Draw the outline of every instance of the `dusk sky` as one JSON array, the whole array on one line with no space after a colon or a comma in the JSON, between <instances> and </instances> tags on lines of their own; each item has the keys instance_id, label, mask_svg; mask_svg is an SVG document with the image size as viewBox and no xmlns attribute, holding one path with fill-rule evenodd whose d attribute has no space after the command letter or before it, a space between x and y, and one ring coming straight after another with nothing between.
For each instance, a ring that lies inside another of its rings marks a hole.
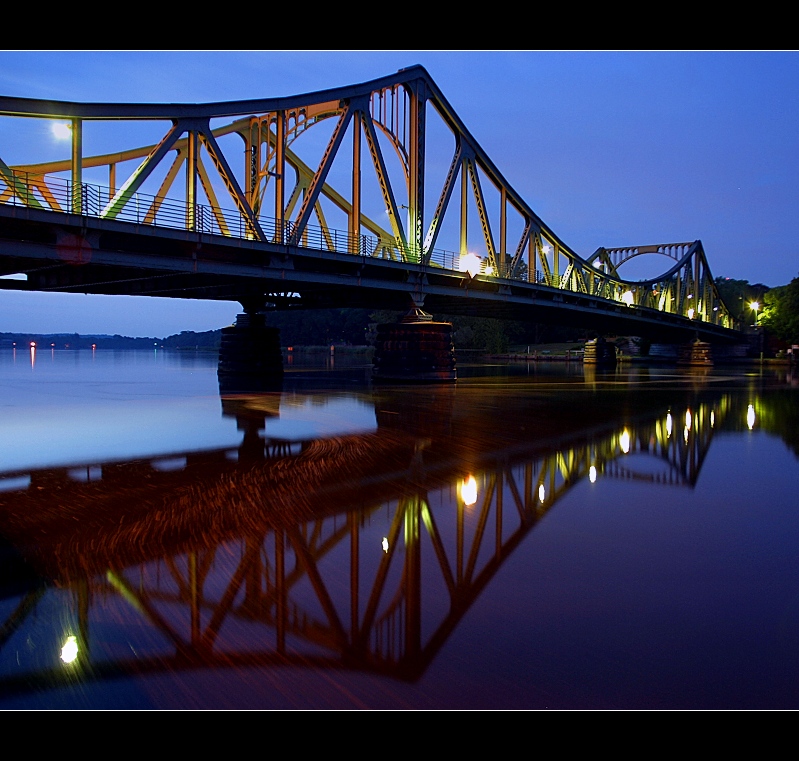
<instances>
[{"instance_id":1,"label":"dusk sky","mask_svg":"<svg viewBox=\"0 0 799 761\"><path fill-rule=\"evenodd\" d=\"M0 51L0 95L87 102L200 103L285 96L363 82L419 63L425 67L470 132L529 206L576 252L587 257L599 248L702 240L713 274L779 287L799 275L799 77L799 52L387 51L123 51L98 52ZM184 330L205 331L231 324L241 305L75 295L23 294L0 290L0 331L101 333L164 337ZM43 161L39 133L20 134L0 123L0 159L11 165ZM59 149L68 159L68 144Z\"/></svg>"}]
</instances>

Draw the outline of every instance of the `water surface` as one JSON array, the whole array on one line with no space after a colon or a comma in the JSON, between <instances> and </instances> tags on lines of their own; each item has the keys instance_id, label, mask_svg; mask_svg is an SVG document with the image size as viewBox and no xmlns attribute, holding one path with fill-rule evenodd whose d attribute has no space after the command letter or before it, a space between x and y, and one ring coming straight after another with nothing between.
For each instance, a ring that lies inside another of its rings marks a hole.
<instances>
[{"instance_id":1,"label":"water surface","mask_svg":"<svg viewBox=\"0 0 799 761\"><path fill-rule=\"evenodd\" d=\"M606 373L569 363L460 367L458 383L442 386L372 386L366 366L289 366L280 389L260 394L220 394L214 356L163 352L3 351L0 369L0 709L681 709L796 708L799 704L799 521L797 514L799 396L796 375L789 367L718 367L694 372L626 364Z\"/></svg>"}]
</instances>

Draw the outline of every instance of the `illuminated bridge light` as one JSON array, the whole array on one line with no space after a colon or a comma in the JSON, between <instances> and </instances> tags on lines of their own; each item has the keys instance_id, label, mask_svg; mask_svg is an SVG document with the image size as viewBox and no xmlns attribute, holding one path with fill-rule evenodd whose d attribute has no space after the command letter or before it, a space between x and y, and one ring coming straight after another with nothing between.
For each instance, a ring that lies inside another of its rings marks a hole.
<instances>
[{"instance_id":1,"label":"illuminated bridge light","mask_svg":"<svg viewBox=\"0 0 799 761\"><path fill-rule=\"evenodd\" d=\"M538 490L538 495L539 501L543 504L545 500L546 493L543 484L540 484Z\"/></svg>"},{"instance_id":2,"label":"illuminated bridge light","mask_svg":"<svg viewBox=\"0 0 799 761\"><path fill-rule=\"evenodd\" d=\"M688 430L690 430L692 425L692 415L690 410L686 410L685 419L685 425Z\"/></svg>"},{"instance_id":3,"label":"illuminated bridge light","mask_svg":"<svg viewBox=\"0 0 799 761\"><path fill-rule=\"evenodd\" d=\"M634 299L633 292L628 290L622 294L621 300L629 306L632 306Z\"/></svg>"},{"instance_id":4,"label":"illuminated bridge light","mask_svg":"<svg viewBox=\"0 0 799 761\"><path fill-rule=\"evenodd\" d=\"M630 435L626 428L624 429L620 436L619 442L622 452L626 454L630 452Z\"/></svg>"},{"instance_id":5,"label":"illuminated bridge light","mask_svg":"<svg viewBox=\"0 0 799 761\"><path fill-rule=\"evenodd\" d=\"M473 277L480 273L482 262L478 256L472 253L470 253L460 256L459 267L460 272L467 272L472 277Z\"/></svg>"},{"instance_id":6,"label":"illuminated bridge light","mask_svg":"<svg viewBox=\"0 0 799 761\"><path fill-rule=\"evenodd\" d=\"M673 427L673 422L671 413L669 412L666 417L666 426L667 438L671 435Z\"/></svg>"},{"instance_id":7,"label":"illuminated bridge light","mask_svg":"<svg viewBox=\"0 0 799 761\"><path fill-rule=\"evenodd\" d=\"M595 466L591 465L589 469L589 480L591 483L595 483L597 478L597 471Z\"/></svg>"},{"instance_id":8,"label":"illuminated bridge light","mask_svg":"<svg viewBox=\"0 0 799 761\"><path fill-rule=\"evenodd\" d=\"M748 406L746 419L747 423L749 429L752 430L754 426L756 417L753 405L749 404Z\"/></svg>"},{"instance_id":9,"label":"illuminated bridge light","mask_svg":"<svg viewBox=\"0 0 799 761\"><path fill-rule=\"evenodd\" d=\"M387 553L389 548L389 543L387 537L383 537L381 543L382 549L384 553Z\"/></svg>"},{"instance_id":10,"label":"illuminated bridge light","mask_svg":"<svg viewBox=\"0 0 799 761\"><path fill-rule=\"evenodd\" d=\"M475 477L470 475L464 479L461 485L461 499L466 506L470 506L475 504L477 500L477 483Z\"/></svg>"}]
</instances>

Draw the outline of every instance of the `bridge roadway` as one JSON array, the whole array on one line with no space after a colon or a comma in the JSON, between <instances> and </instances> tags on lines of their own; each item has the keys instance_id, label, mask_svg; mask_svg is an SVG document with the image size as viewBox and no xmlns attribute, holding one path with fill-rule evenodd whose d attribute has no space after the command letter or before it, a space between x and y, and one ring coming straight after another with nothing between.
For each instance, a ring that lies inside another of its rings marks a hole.
<instances>
[{"instance_id":1,"label":"bridge roadway","mask_svg":"<svg viewBox=\"0 0 799 761\"><path fill-rule=\"evenodd\" d=\"M419 299L428 313L486 317L590 328L600 333L644 336L667 343L680 343L699 337L710 342L733 343L742 340L738 331L668 313L548 286L467 273L430 266L298 246L239 239L0 205L0 266L8 273L27 272L28 281L0 280L0 288L29 291L118 295L136 295L240 302L246 310L251 304L273 303L277 308L329 308L336 307L407 310Z\"/></svg>"},{"instance_id":2,"label":"bridge roadway","mask_svg":"<svg viewBox=\"0 0 799 761\"><path fill-rule=\"evenodd\" d=\"M239 301L248 313L265 309L357 307L405 310L414 305L432 314L459 314L591 328L599 333L639 335L670 343L695 339L732 343L742 339L713 282L701 241L599 250L586 259L573 252L530 208L473 138L425 70L416 66L370 82L292 97L213 104L83 104L0 97L0 114L25 124L44 119L69 121L73 134L69 161L8 164L7 148L0 142L0 287L19 290ZM140 121L170 124L159 143L109 154L83 155L83 122L126 124ZM453 134L450 171L441 185L426 168L434 116ZM619 271L628 260L645 253L670 257L668 271L650 281L626 281ZM333 132L315 170L299 155L300 135L333 124ZM108 185L87 184L83 171L108 168ZM226 156L227 136L239 135L245 144L243 168L231 168L241 160L240 144ZM350 186L345 192L332 186L333 169L343 166ZM326 222L333 209L348 229L336 231ZM400 158L399 176L392 174L387 157L395 152ZM133 161L136 167L120 185L116 172ZM480 270L463 271L466 254L476 257ZM373 172L372 198L360 177ZM224 193L234 210L224 209L217 194ZM352 136L352 148L344 151L345 135ZM234 120L220 127L210 127L225 118ZM275 214L263 214L269 200Z\"/></svg>"}]
</instances>

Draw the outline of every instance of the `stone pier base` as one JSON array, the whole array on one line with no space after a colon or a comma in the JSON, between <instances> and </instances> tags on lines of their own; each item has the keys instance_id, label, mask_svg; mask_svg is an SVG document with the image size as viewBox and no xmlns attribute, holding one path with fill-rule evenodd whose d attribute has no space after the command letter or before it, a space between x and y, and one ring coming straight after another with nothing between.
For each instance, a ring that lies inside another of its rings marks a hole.
<instances>
[{"instance_id":1,"label":"stone pier base","mask_svg":"<svg viewBox=\"0 0 799 761\"><path fill-rule=\"evenodd\" d=\"M383 324L377 327L372 377L374 381L438 383L455 381L457 376L451 323L434 322L430 316L415 308L399 322Z\"/></svg>"},{"instance_id":2,"label":"stone pier base","mask_svg":"<svg viewBox=\"0 0 799 761\"><path fill-rule=\"evenodd\" d=\"M683 366L712 366L713 362L711 344L704 342L697 340L685 345L681 346L677 364Z\"/></svg>"},{"instance_id":3,"label":"stone pier base","mask_svg":"<svg viewBox=\"0 0 799 761\"><path fill-rule=\"evenodd\" d=\"M615 344L609 343L602 338L598 338L586 342L584 346L583 364L596 364L611 365L616 363L617 359L616 347Z\"/></svg>"}]
</instances>

